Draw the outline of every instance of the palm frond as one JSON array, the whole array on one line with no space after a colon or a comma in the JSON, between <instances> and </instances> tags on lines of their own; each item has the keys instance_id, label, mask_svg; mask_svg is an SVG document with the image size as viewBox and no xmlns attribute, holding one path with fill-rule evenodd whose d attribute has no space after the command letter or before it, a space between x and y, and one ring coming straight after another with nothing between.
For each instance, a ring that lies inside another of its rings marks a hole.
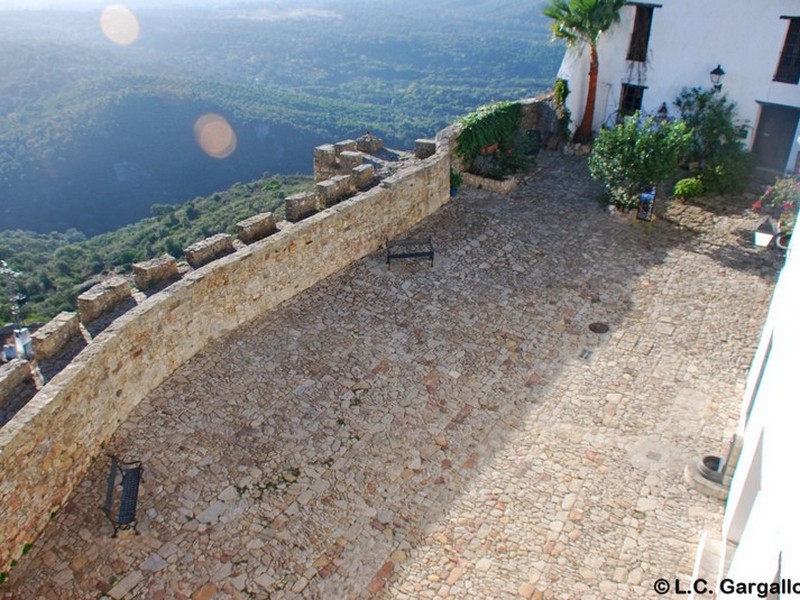
<instances>
[{"instance_id":1,"label":"palm frond","mask_svg":"<svg viewBox=\"0 0 800 600\"><path fill-rule=\"evenodd\" d=\"M609 29L620 20L620 10L626 4L626 0L552 0L543 10L543 15L553 20L551 27L554 38L564 39L569 45L585 42L595 46L600 35Z\"/></svg>"}]
</instances>

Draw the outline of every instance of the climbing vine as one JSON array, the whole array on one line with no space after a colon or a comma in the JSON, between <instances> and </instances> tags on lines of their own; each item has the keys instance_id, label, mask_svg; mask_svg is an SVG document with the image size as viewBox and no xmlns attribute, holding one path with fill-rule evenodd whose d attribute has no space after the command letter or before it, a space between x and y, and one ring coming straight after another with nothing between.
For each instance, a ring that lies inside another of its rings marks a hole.
<instances>
[{"instance_id":1,"label":"climbing vine","mask_svg":"<svg viewBox=\"0 0 800 600\"><path fill-rule=\"evenodd\" d=\"M480 153L482 148L495 144L503 144L509 142L516 132L521 112L521 104L517 102L510 102L506 101L486 105L463 117L459 118L458 122L463 125L463 129L458 139L455 152L466 164L470 164Z\"/></svg>"}]
</instances>

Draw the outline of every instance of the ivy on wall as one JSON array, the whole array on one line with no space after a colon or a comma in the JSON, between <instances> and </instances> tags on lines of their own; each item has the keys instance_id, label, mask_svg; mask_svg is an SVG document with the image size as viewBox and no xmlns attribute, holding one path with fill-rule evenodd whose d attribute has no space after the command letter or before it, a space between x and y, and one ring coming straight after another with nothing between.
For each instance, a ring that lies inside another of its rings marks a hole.
<instances>
[{"instance_id":1,"label":"ivy on wall","mask_svg":"<svg viewBox=\"0 0 800 600\"><path fill-rule=\"evenodd\" d=\"M516 132L521 112L521 103L505 101L486 105L469 114L458 119L458 123L464 126L458 139L455 152L466 164L470 164L480 153L482 148L496 144L504 144L510 141Z\"/></svg>"}]
</instances>

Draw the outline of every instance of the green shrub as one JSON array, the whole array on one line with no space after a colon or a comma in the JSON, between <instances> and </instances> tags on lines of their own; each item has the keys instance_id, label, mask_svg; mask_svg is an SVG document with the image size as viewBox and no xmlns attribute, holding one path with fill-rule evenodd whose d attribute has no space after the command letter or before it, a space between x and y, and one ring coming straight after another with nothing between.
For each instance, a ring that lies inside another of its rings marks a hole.
<instances>
[{"instance_id":1,"label":"green shrub","mask_svg":"<svg viewBox=\"0 0 800 600\"><path fill-rule=\"evenodd\" d=\"M526 171L534 161L534 156L539 150L539 138L532 137L521 131L517 130L511 138L500 145L498 158L502 171L507 175Z\"/></svg>"},{"instance_id":2,"label":"green shrub","mask_svg":"<svg viewBox=\"0 0 800 600\"><path fill-rule=\"evenodd\" d=\"M474 158L470 166L470 172L481 177L493 179L502 180L504 177L496 152L492 154L480 154Z\"/></svg>"},{"instance_id":3,"label":"green shrub","mask_svg":"<svg viewBox=\"0 0 800 600\"><path fill-rule=\"evenodd\" d=\"M534 152L538 150L537 140L520 131L516 131L512 137L499 145L498 149L489 154L478 154L470 164L469 172L483 177L501 180L510 175L528 170L534 160Z\"/></svg>"},{"instance_id":4,"label":"green shrub","mask_svg":"<svg viewBox=\"0 0 800 600\"><path fill-rule=\"evenodd\" d=\"M704 164L699 175L704 187L707 192L722 193L738 193L744 191L748 179L754 167L755 162L751 154L738 142L721 147L715 156Z\"/></svg>"},{"instance_id":5,"label":"green shrub","mask_svg":"<svg viewBox=\"0 0 800 600\"><path fill-rule=\"evenodd\" d=\"M450 188L457 188L461 186L463 179L462 175L458 172L451 168L450 171Z\"/></svg>"},{"instance_id":6,"label":"green shrub","mask_svg":"<svg viewBox=\"0 0 800 600\"><path fill-rule=\"evenodd\" d=\"M680 180L674 185L673 196L677 198L684 199L701 196L704 192L703 182L698 177L688 177Z\"/></svg>"},{"instance_id":7,"label":"green shrub","mask_svg":"<svg viewBox=\"0 0 800 600\"><path fill-rule=\"evenodd\" d=\"M692 134L683 122L659 122L650 116L643 118L637 112L612 129L603 129L596 140L588 160L590 172L593 178L603 181L611 195L612 203L619 208L629 209L638 205L640 192L670 177L678 170L680 159L685 153Z\"/></svg>"},{"instance_id":8,"label":"green shrub","mask_svg":"<svg viewBox=\"0 0 800 600\"><path fill-rule=\"evenodd\" d=\"M701 171L699 176L707 192L727 193L742 191L753 166L753 162L749 153L742 142L742 135L746 134L748 123L738 117L735 103L729 100L727 96L713 90L704 90L700 88L683 89L674 103L680 111L680 117L693 132L690 144L684 157L685 162L701 164Z\"/></svg>"}]
</instances>

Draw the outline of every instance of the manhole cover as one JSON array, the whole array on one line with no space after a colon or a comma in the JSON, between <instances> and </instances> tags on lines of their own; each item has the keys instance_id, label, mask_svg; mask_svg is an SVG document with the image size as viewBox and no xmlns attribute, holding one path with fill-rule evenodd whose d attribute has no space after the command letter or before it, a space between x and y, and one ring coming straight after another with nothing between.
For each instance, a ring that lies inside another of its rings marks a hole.
<instances>
[{"instance_id":1,"label":"manhole cover","mask_svg":"<svg viewBox=\"0 0 800 600\"><path fill-rule=\"evenodd\" d=\"M609 330L609 326L607 323L597 322L592 322L588 327L591 332L598 334L606 334Z\"/></svg>"}]
</instances>

